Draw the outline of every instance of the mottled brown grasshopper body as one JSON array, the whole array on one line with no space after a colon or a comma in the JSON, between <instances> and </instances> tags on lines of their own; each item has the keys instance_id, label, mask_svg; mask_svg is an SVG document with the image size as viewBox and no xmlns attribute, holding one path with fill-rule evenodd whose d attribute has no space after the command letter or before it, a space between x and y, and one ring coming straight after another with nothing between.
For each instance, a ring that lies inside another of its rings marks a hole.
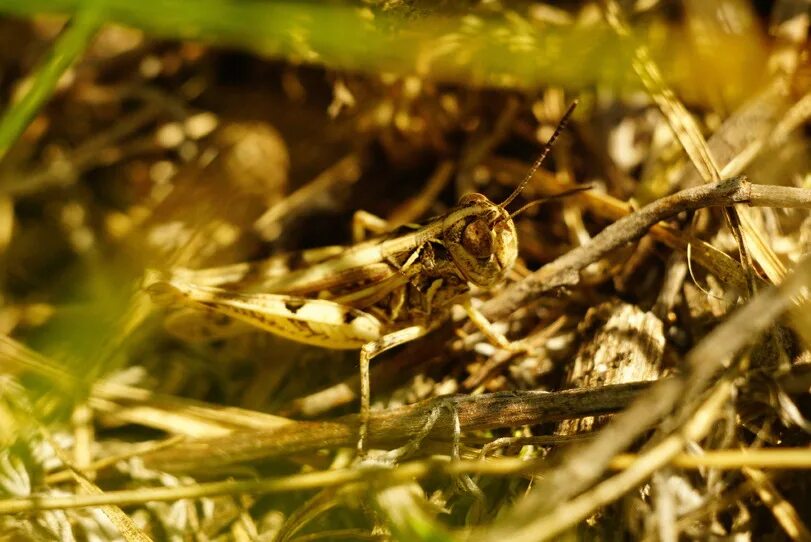
<instances>
[{"instance_id":1,"label":"mottled brown grasshopper body","mask_svg":"<svg viewBox=\"0 0 811 542\"><path fill-rule=\"evenodd\" d=\"M544 158L572 111L571 106L525 180L503 203L497 204L480 194L466 194L453 209L420 225L406 226L388 234L346 247L328 247L273 257L264 261L200 270L175 270L169 279L154 282L147 288L157 302L178 303L210 312L209 327L199 327L205 333L217 334L217 326L228 328L231 318L296 341L334 349L360 349L362 422L358 447L363 450L369 413L369 361L384 350L420 337L443 322L453 304L462 304L474 322L490 340L504 346L509 345L469 303L468 293L471 285L489 289L502 282L516 260L518 252L517 237L513 218L505 208L520 192Z\"/></svg>"}]
</instances>

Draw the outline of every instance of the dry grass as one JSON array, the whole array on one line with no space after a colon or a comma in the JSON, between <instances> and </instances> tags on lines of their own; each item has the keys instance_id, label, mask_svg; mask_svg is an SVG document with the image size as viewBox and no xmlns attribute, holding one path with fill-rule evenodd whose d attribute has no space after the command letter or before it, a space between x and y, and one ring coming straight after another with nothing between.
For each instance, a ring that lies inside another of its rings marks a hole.
<instances>
[{"instance_id":1,"label":"dry grass","mask_svg":"<svg viewBox=\"0 0 811 542\"><path fill-rule=\"evenodd\" d=\"M11 540L389 540L699 539L733 537L811 540L811 448L809 444L811 233L809 13L801 0L754 7L745 2L655 2L630 12L612 0L560 8L532 2L508 9L459 3L383 2L362 4L230 2L0 1L0 11L18 16L0 22L0 316L0 537ZM196 317L155 306L141 287L153 273L252 261L288 251L350 242L352 212L363 208L399 226L441 214L471 190L500 201L519 183L568 104L577 97L581 105L550 157L514 205L588 183L594 189L529 210L516 218L521 255L507 282L492 291L473 291L474 304L507 336L528 346L521 352L496 348L460 314L424 338L374 360L370 458L358 461L357 353L310 348L229 322L218 340L202 340ZM71 26L61 18L43 13L73 13Z\"/></svg>"}]
</instances>

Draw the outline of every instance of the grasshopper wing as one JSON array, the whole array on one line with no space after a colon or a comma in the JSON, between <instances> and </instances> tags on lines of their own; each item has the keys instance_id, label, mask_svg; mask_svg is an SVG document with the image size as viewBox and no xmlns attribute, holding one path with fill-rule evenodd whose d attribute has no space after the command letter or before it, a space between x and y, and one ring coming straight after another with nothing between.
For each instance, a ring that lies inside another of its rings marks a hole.
<instances>
[{"instance_id":1,"label":"grasshopper wing","mask_svg":"<svg viewBox=\"0 0 811 542\"><path fill-rule=\"evenodd\" d=\"M221 315L227 316L280 336L299 342L335 349L355 349L382 336L382 324L377 318L363 311L327 300L311 299L286 295L258 293L238 293L223 289L196 285L176 280L154 282L147 289L155 301L162 304L178 304L207 309Z\"/></svg>"}]
</instances>

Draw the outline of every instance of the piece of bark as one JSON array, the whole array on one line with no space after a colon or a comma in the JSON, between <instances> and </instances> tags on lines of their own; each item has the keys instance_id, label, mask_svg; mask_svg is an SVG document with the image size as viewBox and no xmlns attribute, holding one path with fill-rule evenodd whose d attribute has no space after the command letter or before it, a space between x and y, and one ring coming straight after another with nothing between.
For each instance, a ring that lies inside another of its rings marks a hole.
<instances>
[{"instance_id":1,"label":"piece of bark","mask_svg":"<svg viewBox=\"0 0 811 542\"><path fill-rule=\"evenodd\" d=\"M657 380L660 375L665 342L662 321L652 313L643 311L636 306L616 301L610 301L590 309L578 330L582 344L566 376L566 386L572 388L594 388L608 385ZM558 426L557 435L570 435L593 430L601 425L608 417L602 416L563 420Z\"/></svg>"}]
</instances>

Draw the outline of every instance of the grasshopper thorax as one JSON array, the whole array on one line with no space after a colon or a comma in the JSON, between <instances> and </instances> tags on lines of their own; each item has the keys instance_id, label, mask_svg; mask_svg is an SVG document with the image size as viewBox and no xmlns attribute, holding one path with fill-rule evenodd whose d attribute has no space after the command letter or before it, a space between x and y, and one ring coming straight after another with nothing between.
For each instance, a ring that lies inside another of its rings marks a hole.
<instances>
[{"instance_id":1,"label":"grasshopper thorax","mask_svg":"<svg viewBox=\"0 0 811 542\"><path fill-rule=\"evenodd\" d=\"M448 213L443 224L443 241L456 266L465 279L480 287L491 287L500 282L515 262L518 253L517 238L514 223L508 212L482 194L474 193L462 197L457 208Z\"/></svg>"}]
</instances>

